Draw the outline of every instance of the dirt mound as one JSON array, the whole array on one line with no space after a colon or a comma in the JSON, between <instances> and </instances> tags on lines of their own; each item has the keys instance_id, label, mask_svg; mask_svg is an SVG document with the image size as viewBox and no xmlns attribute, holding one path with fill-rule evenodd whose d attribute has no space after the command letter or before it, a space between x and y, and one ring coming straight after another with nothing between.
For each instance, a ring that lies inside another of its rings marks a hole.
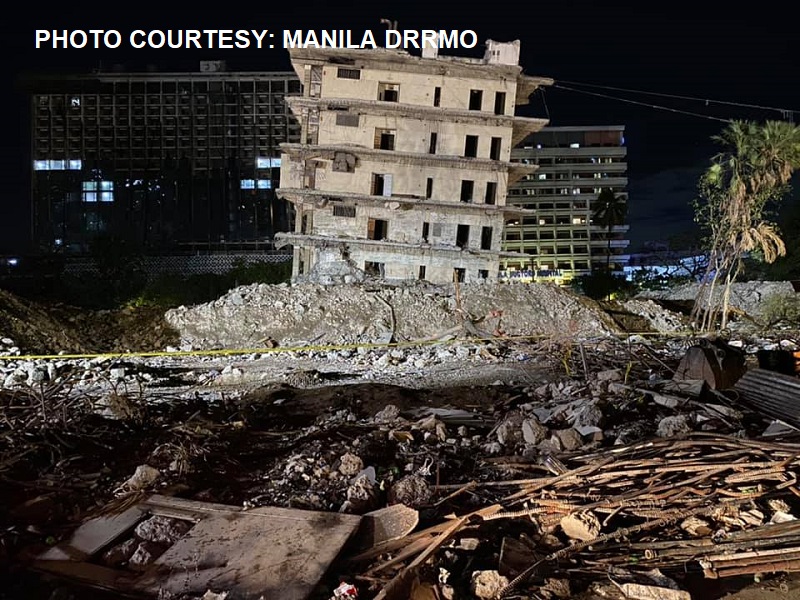
<instances>
[{"instance_id":1,"label":"dirt mound","mask_svg":"<svg viewBox=\"0 0 800 600\"><path fill-rule=\"evenodd\" d=\"M180 307L167 312L166 321L179 332L182 340L196 348L232 348L257 347L269 338L285 346L305 344L345 344L395 340L401 341L437 338L457 330L466 314L476 321L477 330L491 336L498 329L510 336L536 335L588 337L617 332L618 328L596 303L553 285L480 283L460 285L460 305L453 286L432 286L421 282L400 285L358 284L325 286L307 283L292 285L274 285L258 284L236 288L215 301L194 307Z\"/></svg>"},{"instance_id":2,"label":"dirt mound","mask_svg":"<svg viewBox=\"0 0 800 600\"><path fill-rule=\"evenodd\" d=\"M147 351L161 351L168 345L177 343L179 337L164 320L162 309L153 307L135 307L111 311L89 311L65 305L43 305L0 290L0 338L10 338L23 354L54 354L62 351L69 354Z\"/></svg>"},{"instance_id":3,"label":"dirt mound","mask_svg":"<svg viewBox=\"0 0 800 600\"><path fill-rule=\"evenodd\" d=\"M85 337L79 334L60 318L55 316L50 309L0 290L0 335L11 339L24 353L46 353L63 351L80 353L89 351Z\"/></svg>"}]
</instances>

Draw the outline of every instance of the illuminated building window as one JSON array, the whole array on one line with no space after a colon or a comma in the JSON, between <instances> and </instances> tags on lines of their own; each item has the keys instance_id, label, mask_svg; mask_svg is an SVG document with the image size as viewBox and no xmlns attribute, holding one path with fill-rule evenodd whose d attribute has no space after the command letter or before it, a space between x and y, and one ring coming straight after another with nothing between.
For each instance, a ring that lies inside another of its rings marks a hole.
<instances>
[{"instance_id":1,"label":"illuminated building window","mask_svg":"<svg viewBox=\"0 0 800 600\"><path fill-rule=\"evenodd\" d=\"M272 189L272 181L270 180L259 179L258 181L257 179L257 189Z\"/></svg>"},{"instance_id":2,"label":"illuminated building window","mask_svg":"<svg viewBox=\"0 0 800 600\"><path fill-rule=\"evenodd\" d=\"M256 162L256 169L279 168L281 165L281 159L279 158L257 157Z\"/></svg>"},{"instance_id":3,"label":"illuminated building window","mask_svg":"<svg viewBox=\"0 0 800 600\"><path fill-rule=\"evenodd\" d=\"M33 160L33 169L37 171L56 170L80 170L82 167L82 162L79 158L75 160Z\"/></svg>"},{"instance_id":4,"label":"illuminated building window","mask_svg":"<svg viewBox=\"0 0 800 600\"><path fill-rule=\"evenodd\" d=\"M255 180L251 179L242 179L240 185L241 189L255 189Z\"/></svg>"},{"instance_id":5,"label":"illuminated building window","mask_svg":"<svg viewBox=\"0 0 800 600\"><path fill-rule=\"evenodd\" d=\"M112 202L114 199L114 192L113 194L114 185L112 181L84 181L82 185L82 200L85 202Z\"/></svg>"}]
</instances>

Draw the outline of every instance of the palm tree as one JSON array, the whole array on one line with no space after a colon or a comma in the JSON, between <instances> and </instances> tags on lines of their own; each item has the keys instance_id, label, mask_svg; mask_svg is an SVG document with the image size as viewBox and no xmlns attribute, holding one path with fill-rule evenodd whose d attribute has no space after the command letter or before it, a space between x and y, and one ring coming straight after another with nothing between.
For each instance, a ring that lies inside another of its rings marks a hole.
<instances>
[{"instance_id":1,"label":"palm tree","mask_svg":"<svg viewBox=\"0 0 800 600\"><path fill-rule=\"evenodd\" d=\"M741 272L744 254L753 251L759 251L769 264L786 253L785 246L775 225L767 220L767 209L786 194L793 171L800 167L800 127L781 121L769 121L763 124L737 121L730 123L720 135L712 138L723 146L723 151L713 157L711 165L700 180L701 201L696 204L696 219L708 232L709 267L697 297L693 311L694 321L704 329L712 329L718 314L722 313L722 328L727 327L727 310L731 285ZM721 304L715 295L715 287L719 281L724 282L725 288Z\"/></svg>"},{"instance_id":2,"label":"palm tree","mask_svg":"<svg viewBox=\"0 0 800 600\"><path fill-rule=\"evenodd\" d=\"M624 224L627 214L627 203L624 196L616 196L612 189L604 188L592 204L592 224L604 227L607 232L608 249L606 270L610 271L611 248L612 234L613 227Z\"/></svg>"}]
</instances>

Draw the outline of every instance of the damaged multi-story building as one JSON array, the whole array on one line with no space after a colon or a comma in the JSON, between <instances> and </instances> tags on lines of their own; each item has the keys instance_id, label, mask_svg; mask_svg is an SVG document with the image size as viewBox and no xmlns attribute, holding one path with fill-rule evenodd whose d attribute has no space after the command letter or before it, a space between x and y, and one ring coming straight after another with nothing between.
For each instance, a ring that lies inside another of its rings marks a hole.
<instances>
[{"instance_id":1,"label":"damaged multi-story building","mask_svg":"<svg viewBox=\"0 0 800 600\"><path fill-rule=\"evenodd\" d=\"M440 56L436 48L425 48L420 56L389 49L361 50L310 48L290 49L291 62L303 85L303 95L286 99L301 124L301 144L282 144L281 187L277 193L295 206L295 232L275 236L279 244L294 246L294 278L312 275L331 278L356 271L396 280L422 279L436 283L498 278L501 260L520 256L501 248L506 213L511 209L506 206L507 187L538 167L510 161L511 148L548 123L545 119L514 117L516 105L525 104L538 87L553 84L551 79L524 75L519 64L519 42L503 43L487 41L483 59Z\"/></svg>"}]
</instances>

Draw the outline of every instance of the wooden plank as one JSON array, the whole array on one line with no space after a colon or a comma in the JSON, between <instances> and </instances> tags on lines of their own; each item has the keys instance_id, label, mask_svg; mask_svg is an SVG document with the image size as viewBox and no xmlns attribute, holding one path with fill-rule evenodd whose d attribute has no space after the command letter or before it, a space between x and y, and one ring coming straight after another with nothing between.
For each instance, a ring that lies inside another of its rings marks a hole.
<instances>
[{"instance_id":1,"label":"wooden plank","mask_svg":"<svg viewBox=\"0 0 800 600\"><path fill-rule=\"evenodd\" d=\"M231 510L210 514L199 522L152 565L136 586L148 593L201 594L210 589L227 591L240 599L277 598L284 600L303 600L311 594L345 544L356 531L361 521L360 516L267 507L246 510Z\"/></svg>"},{"instance_id":2,"label":"wooden plank","mask_svg":"<svg viewBox=\"0 0 800 600\"><path fill-rule=\"evenodd\" d=\"M133 574L90 563L67 560L36 560L31 565L31 569L61 577L96 588L117 592L121 592L133 596L141 596L135 592L134 583L139 574Z\"/></svg>"},{"instance_id":3,"label":"wooden plank","mask_svg":"<svg viewBox=\"0 0 800 600\"><path fill-rule=\"evenodd\" d=\"M152 495L139 505L149 510L152 514L174 518L192 520L197 521L210 515L217 514L229 514L233 512L240 512L244 510L240 507L214 503L195 501L175 497L156 495Z\"/></svg>"},{"instance_id":4,"label":"wooden plank","mask_svg":"<svg viewBox=\"0 0 800 600\"><path fill-rule=\"evenodd\" d=\"M402 504L395 504L363 515L361 526L358 535L358 549L363 550L374 547L389 541L403 538L412 532L417 526L419 522L419 515L418 511Z\"/></svg>"},{"instance_id":5,"label":"wooden plank","mask_svg":"<svg viewBox=\"0 0 800 600\"><path fill-rule=\"evenodd\" d=\"M99 517L86 522L76 530L68 541L60 544L48 550L38 557L39 560L63 561L68 560L77 561L84 560L102 549L129 531L148 515L138 504L119 514Z\"/></svg>"},{"instance_id":6,"label":"wooden plank","mask_svg":"<svg viewBox=\"0 0 800 600\"><path fill-rule=\"evenodd\" d=\"M498 512L503 509L501 505L493 505L457 518L453 520L441 534L431 542L429 546L422 552L405 568L376 596L373 600L404 600L409 598L415 580L417 576L417 569L423 564L446 542L454 535L473 517L477 516L484 517Z\"/></svg>"}]
</instances>

